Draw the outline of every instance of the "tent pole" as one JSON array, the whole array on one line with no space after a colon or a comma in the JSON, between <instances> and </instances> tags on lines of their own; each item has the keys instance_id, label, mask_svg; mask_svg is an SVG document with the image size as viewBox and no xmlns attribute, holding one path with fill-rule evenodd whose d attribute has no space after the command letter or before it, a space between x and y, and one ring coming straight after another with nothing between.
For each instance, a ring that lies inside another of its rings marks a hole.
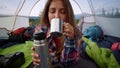
<instances>
[{"instance_id":1,"label":"tent pole","mask_svg":"<svg viewBox=\"0 0 120 68\"><path fill-rule=\"evenodd\" d=\"M94 17L95 25L96 23L96 21L94 8L92 5L92 1L91 0L87 0L90 7L92 13Z\"/></svg>"},{"instance_id":2,"label":"tent pole","mask_svg":"<svg viewBox=\"0 0 120 68\"><path fill-rule=\"evenodd\" d=\"M39 0L37 0L30 10L29 15L28 14L29 18L28 19L30 18L30 15L33 9L37 4L37 3L41 1ZM29 21L30 20L28 20L28 21ZM30 25L30 22L29 23Z\"/></svg>"},{"instance_id":3,"label":"tent pole","mask_svg":"<svg viewBox=\"0 0 120 68\"><path fill-rule=\"evenodd\" d=\"M13 32L14 28L18 15L22 8L26 0L24 0L21 7L20 8L17 13L16 13L14 22L12 30Z\"/></svg>"}]
</instances>

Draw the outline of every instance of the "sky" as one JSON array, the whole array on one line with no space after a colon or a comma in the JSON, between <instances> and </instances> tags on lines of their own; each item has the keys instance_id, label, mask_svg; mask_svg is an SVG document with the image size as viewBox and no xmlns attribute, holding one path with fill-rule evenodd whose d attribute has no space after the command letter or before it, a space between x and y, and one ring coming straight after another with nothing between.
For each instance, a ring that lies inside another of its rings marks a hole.
<instances>
[{"instance_id":1,"label":"sky","mask_svg":"<svg viewBox=\"0 0 120 68\"><path fill-rule=\"evenodd\" d=\"M32 10L31 13L30 12L31 9L29 8L33 8L32 7L37 0L25 0L25 3L24 0L0 0L0 14L4 14L9 15L17 14L18 13L18 11L20 15L25 15L38 16L42 11L46 2L46 0L40 0L35 6ZM94 8L95 9L94 10L99 12L100 11L102 10L100 9L104 7L108 9L106 10L110 10L113 6L114 7L118 6L120 10L119 4L120 2L120 0L70 0L71 3L75 14L87 13L92 14L91 8L92 10L93 8L90 7L91 3ZM20 12L19 11L19 9L21 8L20 5L21 7L24 2L24 7L23 7ZM91 1L93 2L90 2Z\"/></svg>"}]
</instances>

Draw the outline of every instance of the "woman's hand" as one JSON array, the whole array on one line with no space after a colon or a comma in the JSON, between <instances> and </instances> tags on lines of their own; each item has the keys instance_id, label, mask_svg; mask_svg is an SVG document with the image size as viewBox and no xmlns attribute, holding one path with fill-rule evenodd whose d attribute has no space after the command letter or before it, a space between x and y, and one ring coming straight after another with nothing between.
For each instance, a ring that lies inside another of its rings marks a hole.
<instances>
[{"instance_id":1,"label":"woman's hand","mask_svg":"<svg viewBox=\"0 0 120 68\"><path fill-rule=\"evenodd\" d=\"M70 39L74 39L74 30L73 26L68 23L65 22L63 25L63 35L67 36L69 40Z\"/></svg>"},{"instance_id":2,"label":"woman's hand","mask_svg":"<svg viewBox=\"0 0 120 68\"><path fill-rule=\"evenodd\" d=\"M33 46L31 49L33 52L31 54L33 62L33 64L36 66L38 66L40 62L40 59L38 55L35 51L35 48Z\"/></svg>"}]
</instances>

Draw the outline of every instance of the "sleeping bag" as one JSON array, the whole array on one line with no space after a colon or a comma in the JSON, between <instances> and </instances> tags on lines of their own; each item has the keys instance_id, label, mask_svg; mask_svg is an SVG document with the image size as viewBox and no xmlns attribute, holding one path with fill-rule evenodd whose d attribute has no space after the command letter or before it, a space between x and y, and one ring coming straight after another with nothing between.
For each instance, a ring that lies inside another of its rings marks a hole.
<instances>
[{"instance_id":1,"label":"sleeping bag","mask_svg":"<svg viewBox=\"0 0 120 68\"><path fill-rule=\"evenodd\" d=\"M93 59L100 68L120 68L120 66L116 59L115 58L115 57L110 49L106 48L99 48L96 42L94 42L85 37L82 37L83 41L86 42L87 45L85 51L86 49L86 53L90 56L89 57Z\"/></svg>"}]
</instances>

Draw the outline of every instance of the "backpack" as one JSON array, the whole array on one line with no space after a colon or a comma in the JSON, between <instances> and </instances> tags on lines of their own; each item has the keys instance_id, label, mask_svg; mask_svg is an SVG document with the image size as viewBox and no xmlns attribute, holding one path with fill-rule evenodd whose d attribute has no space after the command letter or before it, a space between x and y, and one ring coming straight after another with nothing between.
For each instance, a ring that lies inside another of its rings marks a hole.
<instances>
[{"instance_id":1,"label":"backpack","mask_svg":"<svg viewBox=\"0 0 120 68\"><path fill-rule=\"evenodd\" d=\"M20 68L21 65L25 63L24 53L22 52L17 52L13 54L11 54L5 57L4 55L0 55L0 68Z\"/></svg>"},{"instance_id":2,"label":"backpack","mask_svg":"<svg viewBox=\"0 0 120 68\"><path fill-rule=\"evenodd\" d=\"M24 34L24 33L26 29L27 28L22 27L20 28L19 28L13 31L8 34L9 36L9 41L13 42L17 42L24 43L26 39L25 35Z\"/></svg>"},{"instance_id":3,"label":"backpack","mask_svg":"<svg viewBox=\"0 0 120 68\"><path fill-rule=\"evenodd\" d=\"M88 38L93 41L97 42L103 40L103 32L101 28L97 25L93 26L92 26L87 29L83 32L83 36L84 36Z\"/></svg>"}]
</instances>

